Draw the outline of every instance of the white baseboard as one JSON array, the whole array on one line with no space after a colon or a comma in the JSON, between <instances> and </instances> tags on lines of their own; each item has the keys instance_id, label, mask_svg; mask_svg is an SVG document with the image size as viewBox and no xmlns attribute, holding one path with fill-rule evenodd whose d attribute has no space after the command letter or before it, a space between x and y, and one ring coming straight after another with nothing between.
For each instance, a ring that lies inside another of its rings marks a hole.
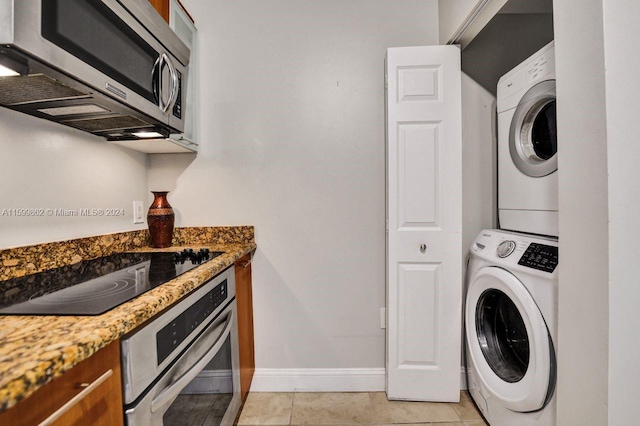
<instances>
[{"instance_id":1,"label":"white baseboard","mask_svg":"<svg viewBox=\"0 0 640 426\"><path fill-rule=\"evenodd\" d=\"M355 368L353 369L256 369L252 381L251 392L367 392L385 391L385 368Z\"/></svg>"},{"instance_id":2,"label":"white baseboard","mask_svg":"<svg viewBox=\"0 0 640 426\"><path fill-rule=\"evenodd\" d=\"M256 392L369 392L385 391L386 379L386 372L384 368L366 369L256 369L252 380L251 391ZM460 367L460 390L466 390L466 368Z\"/></svg>"}]
</instances>

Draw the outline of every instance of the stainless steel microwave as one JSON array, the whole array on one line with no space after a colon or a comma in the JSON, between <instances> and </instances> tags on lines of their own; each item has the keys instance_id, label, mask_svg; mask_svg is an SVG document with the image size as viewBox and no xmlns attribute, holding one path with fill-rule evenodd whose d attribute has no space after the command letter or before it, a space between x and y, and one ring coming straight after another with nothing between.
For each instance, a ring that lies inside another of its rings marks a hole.
<instances>
[{"instance_id":1,"label":"stainless steel microwave","mask_svg":"<svg viewBox=\"0 0 640 426\"><path fill-rule=\"evenodd\" d=\"M190 51L146 0L0 0L0 101L0 105L38 117L53 121L114 140L164 136L184 131L184 109Z\"/></svg>"}]
</instances>

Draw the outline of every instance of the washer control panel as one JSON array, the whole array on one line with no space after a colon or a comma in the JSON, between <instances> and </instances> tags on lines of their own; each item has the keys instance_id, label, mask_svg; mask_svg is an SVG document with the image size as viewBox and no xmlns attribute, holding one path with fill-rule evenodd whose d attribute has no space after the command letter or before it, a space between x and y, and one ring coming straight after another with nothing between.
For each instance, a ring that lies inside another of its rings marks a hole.
<instances>
[{"instance_id":1,"label":"washer control panel","mask_svg":"<svg viewBox=\"0 0 640 426\"><path fill-rule=\"evenodd\" d=\"M530 235L501 230L483 230L476 238L470 248L470 261L482 261L492 265L496 265L511 271L516 271L550 279L557 279L558 269L558 243L555 239L540 236Z\"/></svg>"},{"instance_id":2,"label":"washer control panel","mask_svg":"<svg viewBox=\"0 0 640 426\"><path fill-rule=\"evenodd\" d=\"M517 264L550 273L554 271L558 264L558 247L541 244L532 242L528 247L518 262Z\"/></svg>"},{"instance_id":3,"label":"washer control panel","mask_svg":"<svg viewBox=\"0 0 640 426\"><path fill-rule=\"evenodd\" d=\"M505 258L512 254L516 247L516 242L512 240L505 240L500 243L497 247L496 251L496 255L500 258Z\"/></svg>"}]
</instances>

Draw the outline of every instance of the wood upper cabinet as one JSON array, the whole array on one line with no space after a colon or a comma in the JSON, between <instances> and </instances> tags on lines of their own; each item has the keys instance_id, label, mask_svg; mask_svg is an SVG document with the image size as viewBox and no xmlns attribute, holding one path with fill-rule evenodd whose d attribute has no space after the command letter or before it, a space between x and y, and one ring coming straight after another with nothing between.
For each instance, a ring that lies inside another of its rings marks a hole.
<instances>
[{"instance_id":1,"label":"wood upper cabinet","mask_svg":"<svg viewBox=\"0 0 640 426\"><path fill-rule=\"evenodd\" d=\"M149 1L163 18L168 24L169 22L169 15L170 17L169 8L170 10L169 4L169 0L149 0Z\"/></svg>"},{"instance_id":2,"label":"wood upper cabinet","mask_svg":"<svg viewBox=\"0 0 640 426\"><path fill-rule=\"evenodd\" d=\"M254 340L252 296L251 259L251 255L247 254L235 262L236 296L238 319L239 348L240 368L241 396L244 402L249 390L255 369Z\"/></svg>"},{"instance_id":3,"label":"wood upper cabinet","mask_svg":"<svg viewBox=\"0 0 640 426\"><path fill-rule=\"evenodd\" d=\"M73 425L116 426L123 425L123 409L121 384L120 353L119 341L114 341L58 378L47 384L27 398L0 415L0 425L30 425L39 424L47 419L51 421L46 425L67 426Z\"/></svg>"},{"instance_id":4,"label":"wood upper cabinet","mask_svg":"<svg viewBox=\"0 0 640 426\"><path fill-rule=\"evenodd\" d=\"M183 134L173 134L169 137L176 143L187 147L193 151L197 151L199 139L198 136L198 120L199 102L198 98L199 76L199 60L197 52L198 48L198 32L193 20L189 13L182 5L179 0L169 0L169 25L174 32L186 46L190 49L189 68L187 79L186 95L184 95L185 123Z\"/></svg>"},{"instance_id":5,"label":"wood upper cabinet","mask_svg":"<svg viewBox=\"0 0 640 426\"><path fill-rule=\"evenodd\" d=\"M179 0L149 0L150 4L154 7L182 42L189 48L190 52L188 75L183 80L187 84L183 88L182 94L184 114L184 131L180 133L172 133L167 139L113 141L113 143L147 153L198 153L198 89L199 85L198 58L197 52L198 48L198 32L192 17Z\"/></svg>"}]
</instances>

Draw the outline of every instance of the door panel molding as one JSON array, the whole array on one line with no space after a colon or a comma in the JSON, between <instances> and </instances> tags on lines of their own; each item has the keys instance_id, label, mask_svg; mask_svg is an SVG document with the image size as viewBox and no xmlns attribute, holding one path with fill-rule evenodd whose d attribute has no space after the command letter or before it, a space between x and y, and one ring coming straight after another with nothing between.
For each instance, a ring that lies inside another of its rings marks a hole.
<instances>
[{"instance_id":1,"label":"door panel molding","mask_svg":"<svg viewBox=\"0 0 640 426\"><path fill-rule=\"evenodd\" d=\"M459 400L462 302L462 177L460 52L455 46L388 48L386 65L387 77L386 110L387 148L387 397L393 399L453 402Z\"/></svg>"}]
</instances>

